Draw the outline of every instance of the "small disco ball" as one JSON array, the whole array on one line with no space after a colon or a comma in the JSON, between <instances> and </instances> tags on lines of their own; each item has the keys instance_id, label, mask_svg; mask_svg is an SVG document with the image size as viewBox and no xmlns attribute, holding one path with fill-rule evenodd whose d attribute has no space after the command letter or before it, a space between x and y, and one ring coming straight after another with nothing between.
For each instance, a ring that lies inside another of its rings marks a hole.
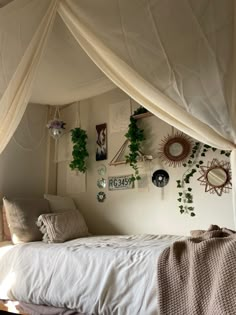
<instances>
[{"instance_id":1,"label":"small disco ball","mask_svg":"<svg viewBox=\"0 0 236 315\"><path fill-rule=\"evenodd\" d=\"M50 135L56 140L60 138L62 135L64 131L64 129L62 128L50 128L49 131Z\"/></svg>"}]
</instances>

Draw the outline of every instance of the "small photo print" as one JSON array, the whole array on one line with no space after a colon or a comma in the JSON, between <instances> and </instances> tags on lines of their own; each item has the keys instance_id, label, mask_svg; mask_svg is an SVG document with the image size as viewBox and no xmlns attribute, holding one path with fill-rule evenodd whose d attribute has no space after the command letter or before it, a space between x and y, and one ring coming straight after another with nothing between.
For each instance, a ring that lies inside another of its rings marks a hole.
<instances>
[{"instance_id":1,"label":"small photo print","mask_svg":"<svg viewBox=\"0 0 236 315\"><path fill-rule=\"evenodd\" d=\"M97 136L96 145L97 143L96 154L96 161L106 160L107 158L107 125L105 122L104 124L96 125Z\"/></svg>"}]
</instances>

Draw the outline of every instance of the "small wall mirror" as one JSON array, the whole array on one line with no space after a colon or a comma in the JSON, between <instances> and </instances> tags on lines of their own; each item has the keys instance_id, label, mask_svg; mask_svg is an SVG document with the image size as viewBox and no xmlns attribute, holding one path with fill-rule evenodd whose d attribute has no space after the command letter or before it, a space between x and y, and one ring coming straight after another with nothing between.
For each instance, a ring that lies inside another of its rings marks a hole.
<instances>
[{"instance_id":1,"label":"small wall mirror","mask_svg":"<svg viewBox=\"0 0 236 315\"><path fill-rule=\"evenodd\" d=\"M177 141L177 142L170 143L168 147L167 145L168 153L170 156L171 154L171 157L179 158L184 152L184 145L183 147L182 143L178 142L178 138Z\"/></svg>"},{"instance_id":2,"label":"small wall mirror","mask_svg":"<svg viewBox=\"0 0 236 315\"><path fill-rule=\"evenodd\" d=\"M200 171L201 175L198 179L202 185L206 186L205 187L205 192L215 193L220 196L221 196L223 192L226 193L232 188L230 162L221 161L221 162L216 159L211 160L213 161L208 162L208 163L205 167L204 165L200 167Z\"/></svg>"},{"instance_id":3,"label":"small wall mirror","mask_svg":"<svg viewBox=\"0 0 236 315\"><path fill-rule=\"evenodd\" d=\"M227 181L227 177L228 177L227 173L225 169L218 167L216 167L209 170L206 175L208 182L211 186L218 187L224 186Z\"/></svg>"},{"instance_id":4,"label":"small wall mirror","mask_svg":"<svg viewBox=\"0 0 236 315\"><path fill-rule=\"evenodd\" d=\"M169 135L163 139L159 149L158 155L159 157L162 161L170 166L180 166L189 156L191 152L192 148L192 143L191 138L186 135L183 133L177 133L173 135Z\"/></svg>"}]
</instances>

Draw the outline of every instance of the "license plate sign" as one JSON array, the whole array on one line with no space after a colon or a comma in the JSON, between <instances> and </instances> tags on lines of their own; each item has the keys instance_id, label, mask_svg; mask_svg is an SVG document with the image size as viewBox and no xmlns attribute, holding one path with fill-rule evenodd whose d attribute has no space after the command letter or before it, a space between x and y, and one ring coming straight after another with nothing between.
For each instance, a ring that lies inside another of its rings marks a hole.
<instances>
[{"instance_id":1,"label":"license plate sign","mask_svg":"<svg viewBox=\"0 0 236 315\"><path fill-rule=\"evenodd\" d=\"M108 189L111 190L116 190L133 189L134 187L134 183L135 182L131 181L132 175L126 175L122 176L118 176L108 177Z\"/></svg>"}]
</instances>

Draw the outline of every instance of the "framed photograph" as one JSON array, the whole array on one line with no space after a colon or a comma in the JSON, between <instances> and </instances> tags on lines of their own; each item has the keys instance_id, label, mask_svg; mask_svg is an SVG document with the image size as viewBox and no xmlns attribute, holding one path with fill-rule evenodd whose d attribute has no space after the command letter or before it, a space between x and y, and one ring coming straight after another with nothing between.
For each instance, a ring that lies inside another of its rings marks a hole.
<instances>
[{"instance_id":1,"label":"framed photograph","mask_svg":"<svg viewBox=\"0 0 236 315\"><path fill-rule=\"evenodd\" d=\"M96 154L96 161L106 160L107 158L107 125L105 122L104 124L96 125L97 136L96 145L97 143Z\"/></svg>"}]
</instances>

